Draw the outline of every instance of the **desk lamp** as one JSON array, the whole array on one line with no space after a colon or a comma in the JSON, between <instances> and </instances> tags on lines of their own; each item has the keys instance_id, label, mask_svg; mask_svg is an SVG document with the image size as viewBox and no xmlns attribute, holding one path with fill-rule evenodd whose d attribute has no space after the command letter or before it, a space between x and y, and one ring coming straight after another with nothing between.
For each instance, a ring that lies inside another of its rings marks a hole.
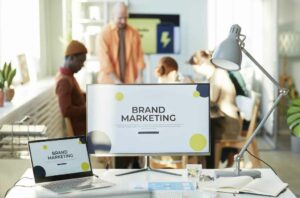
<instances>
[{"instance_id":1,"label":"desk lamp","mask_svg":"<svg viewBox=\"0 0 300 198\"><path fill-rule=\"evenodd\" d=\"M255 178L261 177L260 171L252 170L240 170L240 161L244 153L264 124L270 115L274 110L282 97L288 93L288 89L282 88L276 80L260 65L244 47L245 43L246 36L241 34L241 27L236 24L231 27L228 37L217 47L212 56L211 63L223 69L228 70L239 70L241 65L242 57L242 52L269 78L278 89L279 93L271 108L263 118L251 136L240 151L235 157L235 162L236 166L233 171L216 171L216 177L225 177L242 176L246 175Z\"/></svg>"}]
</instances>

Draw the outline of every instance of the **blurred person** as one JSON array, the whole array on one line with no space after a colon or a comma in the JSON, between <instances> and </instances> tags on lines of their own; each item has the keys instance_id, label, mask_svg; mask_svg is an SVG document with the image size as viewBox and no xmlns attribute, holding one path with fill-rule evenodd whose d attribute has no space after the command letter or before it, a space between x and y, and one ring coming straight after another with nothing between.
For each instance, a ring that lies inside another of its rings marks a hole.
<instances>
[{"instance_id":1,"label":"blurred person","mask_svg":"<svg viewBox=\"0 0 300 198\"><path fill-rule=\"evenodd\" d=\"M210 84L210 91L211 113L211 133L212 147L211 156L207 158L207 168L214 168L214 144L215 140L224 138L229 139L234 139L238 137L241 130L240 121L239 110L237 106L235 101L236 97L236 92L235 87L230 78L228 72L222 69L218 68L210 62L211 56L211 52L200 50L195 53L191 58L189 62L193 67L196 73L200 74L205 77ZM228 156L231 152L229 149L224 155Z\"/></svg>"},{"instance_id":2,"label":"blurred person","mask_svg":"<svg viewBox=\"0 0 300 198\"><path fill-rule=\"evenodd\" d=\"M142 49L140 36L138 31L128 24L127 25L128 13L128 8L124 2L119 2L114 5L112 21L104 27L99 36L99 48L100 72L97 81L100 83L123 83L127 84L134 83L143 83L143 70L145 67L144 58L144 54ZM139 168L138 157L116 157L116 167L121 168Z\"/></svg>"},{"instance_id":3,"label":"blurred person","mask_svg":"<svg viewBox=\"0 0 300 198\"><path fill-rule=\"evenodd\" d=\"M178 82L187 83L191 83L192 81L188 78L183 76L178 70L178 64L175 59L171 58L173 57L165 56L160 59L158 64L156 68L155 69L155 75L158 79L158 83L180 83Z\"/></svg>"},{"instance_id":4,"label":"blurred person","mask_svg":"<svg viewBox=\"0 0 300 198\"><path fill-rule=\"evenodd\" d=\"M100 51L99 55L100 63L100 72L98 78L98 82L103 83L141 83L143 80L143 70L145 66L143 50L142 50L140 37L138 31L131 26L127 24L128 13L128 9L124 2L119 2L114 5L113 12L113 18L112 22L105 26L100 34L100 39L99 37L100 45Z\"/></svg>"},{"instance_id":5,"label":"blurred person","mask_svg":"<svg viewBox=\"0 0 300 198\"><path fill-rule=\"evenodd\" d=\"M189 78L185 77L179 72L179 68L178 64L176 60L169 56L165 56L160 59L158 64L156 68L155 69L155 75L158 79L158 83L192 83L192 82ZM152 158L153 164L157 163L158 164L165 165L166 167L173 168L183 168L181 167L176 167L181 163L183 159L182 156L153 156ZM188 158L189 164L191 160L195 161L195 159L191 159L190 157Z\"/></svg>"},{"instance_id":6,"label":"blurred person","mask_svg":"<svg viewBox=\"0 0 300 198\"><path fill-rule=\"evenodd\" d=\"M59 68L59 71L56 77L56 94L58 99L60 110L63 116L70 119L75 136L82 135L86 135L86 102L85 93L82 92L75 78L74 79L74 74L81 70L84 65L86 58L87 50L85 46L81 43L75 40L72 40L67 47L65 51L65 56L64 65Z\"/></svg>"},{"instance_id":7,"label":"blurred person","mask_svg":"<svg viewBox=\"0 0 300 198\"><path fill-rule=\"evenodd\" d=\"M178 72L178 65L176 61L172 58L168 56L167 56L160 58L158 65L155 70L155 74L158 79L158 83L171 83L180 82L183 80L183 76Z\"/></svg>"}]
</instances>

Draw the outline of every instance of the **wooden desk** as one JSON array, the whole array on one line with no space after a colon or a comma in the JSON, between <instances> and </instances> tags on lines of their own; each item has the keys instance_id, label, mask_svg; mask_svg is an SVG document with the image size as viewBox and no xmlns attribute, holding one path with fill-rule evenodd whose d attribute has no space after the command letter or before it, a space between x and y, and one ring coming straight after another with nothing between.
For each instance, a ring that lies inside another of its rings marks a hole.
<instances>
[{"instance_id":1,"label":"wooden desk","mask_svg":"<svg viewBox=\"0 0 300 198\"><path fill-rule=\"evenodd\" d=\"M147 182L177 181L186 181L185 176L174 176L160 173L152 172L144 172L118 177L114 174L131 171L127 169L112 169L108 170L100 169L95 169L94 173L98 175L103 179L112 182L116 184L115 186L107 188L91 190L87 191L81 191L63 195L58 196L61 197L105 197L112 193L116 195L112 197L147 197L147 195L135 194L126 195L126 193L130 193L134 192L133 187L138 185L147 184ZM58 194L54 193L39 186L32 187L15 187L8 193L7 198L17 198L21 197L24 198L53 197L57 197ZM194 197L207 197L211 198L218 197L233 197L233 194L204 191L201 188L201 182L200 184L200 189L193 192ZM271 178L275 180L279 180L278 176L277 176L269 169L258 169L262 172L262 177ZM280 198L296 198L296 196L288 189L278 196ZM22 179L17 185L34 185L34 179ZM265 196L261 196L246 194L237 194L234 198L260 197L265 198ZM213 176L215 171L211 169L203 169L202 174ZM31 169L27 169L22 177L33 177ZM173 169L168 171L184 173L184 169Z\"/></svg>"}]
</instances>

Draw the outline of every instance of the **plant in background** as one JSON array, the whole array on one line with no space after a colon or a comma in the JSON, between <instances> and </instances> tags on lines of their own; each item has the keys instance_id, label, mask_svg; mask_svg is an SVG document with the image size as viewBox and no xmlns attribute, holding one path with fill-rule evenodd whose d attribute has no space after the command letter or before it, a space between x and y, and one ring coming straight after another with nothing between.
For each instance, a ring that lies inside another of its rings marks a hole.
<instances>
[{"instance_id":1,"label":"plant in background","mask_svg":"<svg viewBox=\"0 0 300 198\"><path fill-rule=\"evenodd\" d=\"M297 137L300 137L300 98L298 98L290 100L287 113L287 123L289 127L289 128L292 132L292 136L293 135Z\"/></svg>"},{"instance_id":2,"label":"plant in background","mask_svg":"<svg viewBox=\"0 0 300 198\"><path fill-rule=\"evenodd\" d=\"M5 81L3 76L3 72L4 71L0 70L0 90L1 92L4 88Z\"/></svg>"},{"instance_id":3,"label":"plant in background","mask_svg":"<svg viewBox=\"0 0 300 198\"><path fill-rule=\"evenodd\" d=\"M7 101L11 101L14 96L14 90L11 86L14 76L15 78L16 73L16 69L12 69L11 63L7 64L5 61L3 68L2 73L4 80L5 96L5 100Z\"/></svg>"},{"instance_id":4,"label":"plant in background","mask_svg":"<svg viewBox=\"0 0 300 198\"><path fill-rule=\"evenodd\" d=\"M16 69L12 69L11 64L12 63L7 64L5 61L3 68L3 73L4 81L6 81L6 88L10 88L10 87L12 83L12 81L16 74Z\"/></svg>"},{"instance_id":5,"label":"plant in background","mask_svg":"<svg viewBox=\"0 0 300 198\"><path fill-rule=\"evenodd\" d=\"M4 90L4 85L5 81L3 76L3 72L4 71L0 70L0 107L3 107L4 105L4 93L3 88Z\"/></svg>"}]
</instances>

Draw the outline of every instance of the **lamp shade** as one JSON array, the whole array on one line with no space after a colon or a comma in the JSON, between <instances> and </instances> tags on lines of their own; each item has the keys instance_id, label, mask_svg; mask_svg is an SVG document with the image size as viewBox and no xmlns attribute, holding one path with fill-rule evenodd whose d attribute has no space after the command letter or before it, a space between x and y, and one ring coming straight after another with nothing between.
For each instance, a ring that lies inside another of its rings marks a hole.
<instances>
[{"instance_id":1,"label":"lamp shade","mask_svg":"<svg viewBox=\"0 0 300 198\"><path fill-rule=\"evenodd\" d=\"M237 25L233 25L230 30L229 36L216 48L212 56L211 63L217 66L226 70L234 71L235 70L239 70L240 68L241 63L242 59L242 55L241 48L237 39L239 37L241 28Z\"/></svg>"}]
</instances>

